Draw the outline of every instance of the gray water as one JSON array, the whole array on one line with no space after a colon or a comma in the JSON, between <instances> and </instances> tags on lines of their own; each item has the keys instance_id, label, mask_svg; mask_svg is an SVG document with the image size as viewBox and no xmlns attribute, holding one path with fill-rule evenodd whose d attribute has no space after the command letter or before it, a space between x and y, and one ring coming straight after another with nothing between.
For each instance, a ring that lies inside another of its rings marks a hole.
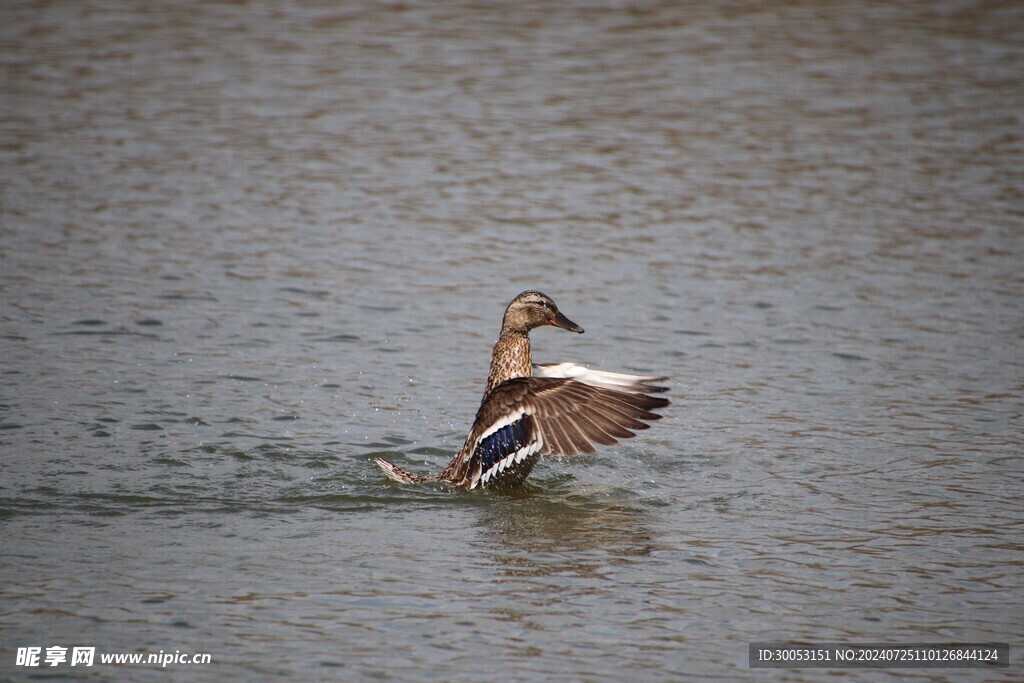
<instances>
[{"instance_id":1,"label":"gray water","mask_svg":"<svg viewBox=\"0 0 1024 683\"><path fill-rule=\"evenodd\" d=\"M0 670L4 679L169 680L159 666L16 667L18 646L95 646L98 652L210 652L211 665L168 665L174 680L616 681L627 680L1021 680L1024 463L1024 9L1019 3L943 2L896 6L841 3L143 3L6 1L0 8L0 321L0 538ZM545 290L587 334L535 331L535 359L670 376L673 404L650 432L594 455L543 461L518 495L388 485L371 461L381 455L415 471L437 472L461 444L476 408L505 302L525 288ZM750 641L1010 642L1013 666L999 670L751 670L746 661Z\"/></svg>"}]
</instances>

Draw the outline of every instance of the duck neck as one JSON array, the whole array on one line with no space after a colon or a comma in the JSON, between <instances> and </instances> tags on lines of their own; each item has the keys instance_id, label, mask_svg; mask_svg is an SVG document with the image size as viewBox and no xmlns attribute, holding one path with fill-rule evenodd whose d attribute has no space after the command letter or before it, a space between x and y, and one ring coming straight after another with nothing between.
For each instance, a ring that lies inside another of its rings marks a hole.
<instances>
[{"instance_id":1,"label":"duck neck","mask_svg":"<svg viewBox=\"0 0 1024 683\"><path fill-rule=\"evenodd\" d=\"M495 387L508 380L519 377L528 377L532 375L532 359L530 338L524 333L503 330L493 348L485 394L489 394Z\"/></svg>"}]
</instances>

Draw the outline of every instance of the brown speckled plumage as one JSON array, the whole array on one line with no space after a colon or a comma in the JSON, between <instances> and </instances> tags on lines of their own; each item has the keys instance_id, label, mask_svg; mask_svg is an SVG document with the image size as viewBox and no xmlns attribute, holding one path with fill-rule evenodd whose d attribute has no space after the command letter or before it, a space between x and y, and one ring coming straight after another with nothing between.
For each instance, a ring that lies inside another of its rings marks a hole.
<instances>
[{"instance_id":1,"label":"brown speckled plumage","mask_svg":"<svg viewBox=\"0 0 1024 683\"><path fill-rule=\"evenodd\" d=\"M423 483L432 479L469 488L480 486L505 487L521 484L542 454L572 455L595 450L594 444L610 445L635 435L633 430L647 429L647 422L661 417L650 411L668 406L669 400L646 395L667 390L651 383L665 378L590 371L571 364L538 367L540 376L534 376L529 331L539 326L552 325L580 333L584 330L561 314L550 297L536 291L526 291L515 297L506 309L499 337L493 348L486 389L474 423L461 450L438 476L432 478L408 472L382 459L375 460L389 478L404 483Z\"/></svg>"},{"instance_id":2,"label":"brown speckled plumage","mask_svg":"<svg viewBox=\"0 0 1024 683\"><path fill-rule=\"evenodd\" d=\"M496 387L507 380L519 377L529 377L532 373L532 360L531 345L528 335L510 334L500 336L493 348L486 388L484 394L488 394Z\"/></svg>"}]
</instances>

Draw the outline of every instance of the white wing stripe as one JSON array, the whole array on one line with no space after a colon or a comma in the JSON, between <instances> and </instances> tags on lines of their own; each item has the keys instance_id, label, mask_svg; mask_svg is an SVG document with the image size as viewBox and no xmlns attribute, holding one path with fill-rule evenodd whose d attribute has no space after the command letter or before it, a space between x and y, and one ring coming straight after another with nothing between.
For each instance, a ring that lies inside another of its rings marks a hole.
<instances>
[{"instance_id":1,"label":"white wing stripe","mask_svg":"<svg viewBox=\"0 0 1024 683\"><path fill-rule=\"evenodd\" d=\"M567 362L558 364L537 364L533 366L534 376L540 377L573 379L582 383L598 387L639 392L650 390L644 384L665 379L657 376L640 376L589 369L572 363Z\"/></svg>"},{"instance_id":2,"label":"white wing stripe","mask_svg":"<svg viewBox=\"0 0 1024 683\"><path fill-rule=\"evenodd\" d=\"M516 422L525 415L532 415L532 412L525 408L520 408L515 412L511 413L491 424L491 426L484 432L480 436L476 441L474 448L480 444L484 440L502 428L507 426Z\"/></svg>"},{"instance_id":3,"label":"white wing stripe","mask_svg":"<svg viewBox=\"0 0 1024 683\"><path fill-rule=\"evenodd\" d=\"M505 457L480 476L479 484L486 484L492 477L521 462L530 456L540 451L543 444L542 439L536 439L531 443L524 446L515 452Z\"/></svg>"}]
</instances>

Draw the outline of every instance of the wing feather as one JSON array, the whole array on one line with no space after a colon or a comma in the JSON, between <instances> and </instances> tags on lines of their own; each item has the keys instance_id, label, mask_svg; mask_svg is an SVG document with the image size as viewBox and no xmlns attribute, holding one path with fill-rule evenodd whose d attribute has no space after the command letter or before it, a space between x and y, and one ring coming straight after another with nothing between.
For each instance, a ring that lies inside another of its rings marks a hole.
<instances>
[{"instance_id":1,"label":"wing feather","mask_svg":"<svg viewBox=\"0 0 1024 683\"><path fill-rule=\"evenodd\" d=\"M589 437L581 425L577 423L577 415L570 413L563 412L560 419L570 440L572 446L575 450L574 454L577 452L592 453L596 450Z\"/></svg>"},{"instance_id":2,"label":"wing feather","mask_svg":"<svg viewBox=\"0 0 1024 683\"><path fill-rule=\"evenodd\" d=\"M617 438L628 438L636 435L634 433L624 428L616 426L613 422L601 420L601 419L592 415L587 414L578 416L584 424L591 439L601 445L612 445L617 443Z\"/></svg>"},{"instance_id":3,"label":"wing feather","mask_svg":"<svg viewBox=\"0 0 1024 683\"><path fill-rule=\"evenodd\" d=\"M486 399L478 416L478 422L488 414L495 423L504 415L514 414L520 411L531 416L535 427L542 435L543 444L541 452L548 454L570 455L595 452L595 444L612 445L620 439L634 437L634 430L648 429L648 421L660 419L660 415L652 411L669 406L668 399L646 395L633 385L628 389L612 388L607 385L588 384L571 378L557 377L530 377L512 379L496 387ZM658 391L664 387L643 386L643 390ZM488 426L479 426L479 433L486 433Z\"/></svg>"},{"instance_id":4,"label":"wing feather","mask_svg":"<svg viewBox=\"0 0 1024 683\"><path fill-rule=\"evenodd\" d=\"M558 364L533 364L534 375L538 377L559 378L569 378L585 384L633 393L656 393L668 391L668 387L656 385L653 383L667 381L668 377L634 375L595 370L571 363L562 363Z\"/></svg>"},{"instance_id":5,"label":"wing feather","mask_svg":"<svg viewBox=\"0 0 1024 683\"><path fill-rule=\"evenodd\" d=\"M519 483L526 477L541 454L568 455L594 452L597 445L612 445L650 426L646 423L661 418L655 411L670 405L669 399L649 395L643 392L662 392L668 388L649 384L665 378L622 375L587 370L586 382L570 377L522 377L511 379L492 389L484 398L463 448L438 477L442 481L448 481L473 488L480 486L511 486Z\"/></svg>"}]
</instances>

